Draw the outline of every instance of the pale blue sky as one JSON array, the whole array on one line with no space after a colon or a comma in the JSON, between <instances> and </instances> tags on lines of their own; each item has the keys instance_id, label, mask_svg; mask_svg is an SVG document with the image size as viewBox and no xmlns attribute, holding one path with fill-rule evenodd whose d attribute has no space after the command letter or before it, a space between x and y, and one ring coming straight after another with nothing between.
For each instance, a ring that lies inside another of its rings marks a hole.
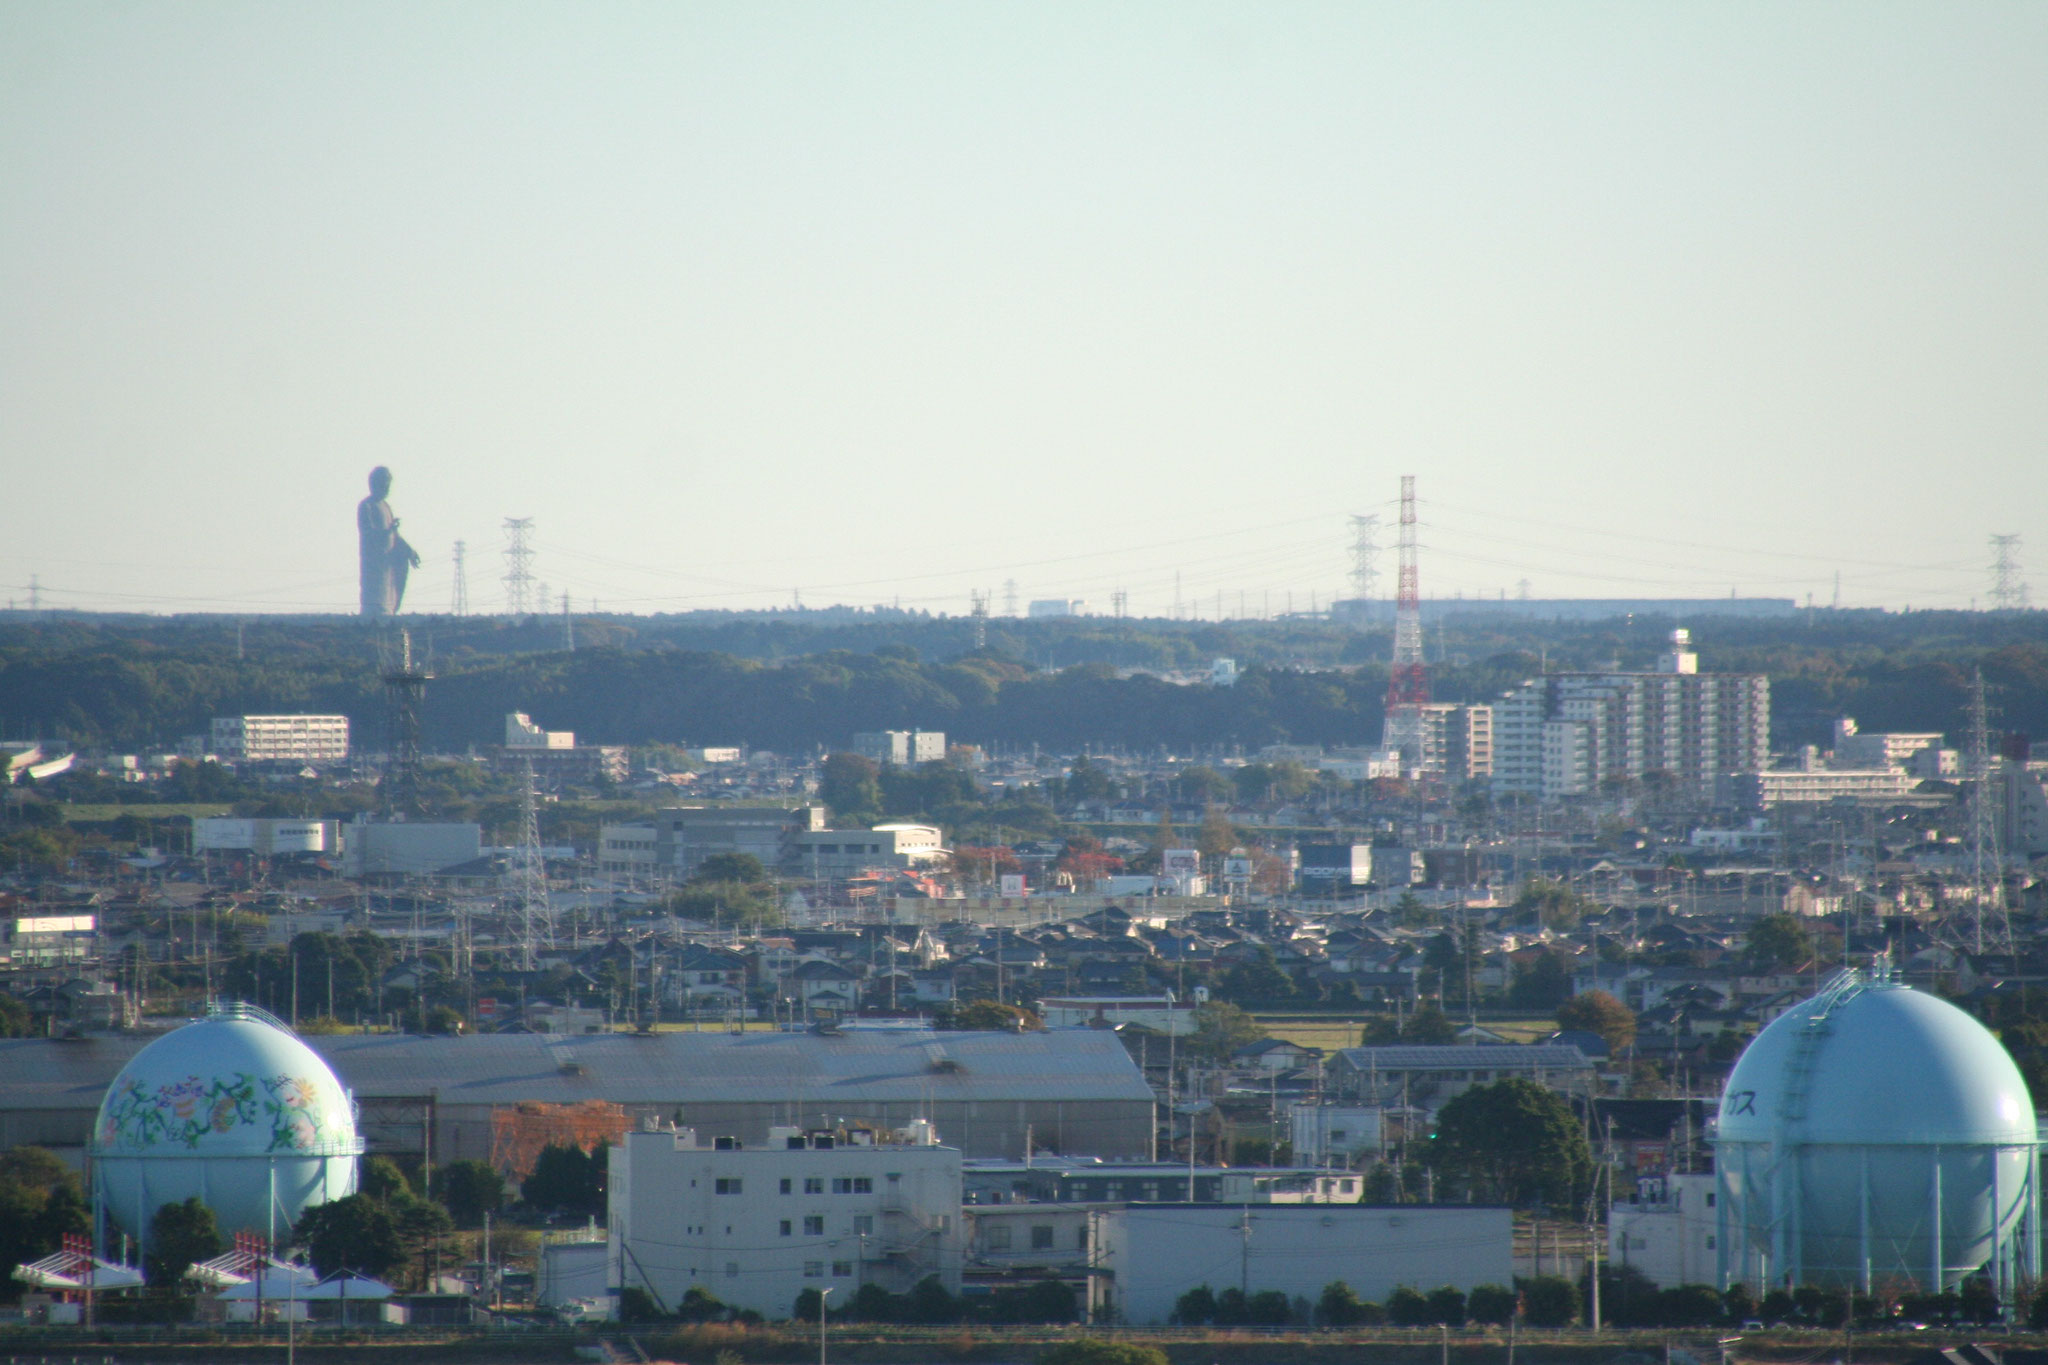
<instances>
[{"instance_id":1,"label":"pale blue sky","mask_svg":"<svg viewBox=\"0 0 2048 1365\"><path fill-rule=\"evenodd\" d=\"M959 613L974 587L1170 611L1177 569L1189 602L1305 607L1343 587L1349 512L1391 512L1401 473L1419 476L1425 592L1579 596L1768 593L1868 604L1965 605L1987 587L1988 533L2018 531L2048 600L2048 7L2042 4L107 4L0 4L0 454L12 515L0 552L0 597L39 576L49 604L158 610L353 609L353 506L371 464L395 469L394 506L424 557L407 606L447 609L452 541L468 541L472 607L501 604L501 518L535 517L538 578L609 610L895 601Z\"/></svg>"}]
</instances>

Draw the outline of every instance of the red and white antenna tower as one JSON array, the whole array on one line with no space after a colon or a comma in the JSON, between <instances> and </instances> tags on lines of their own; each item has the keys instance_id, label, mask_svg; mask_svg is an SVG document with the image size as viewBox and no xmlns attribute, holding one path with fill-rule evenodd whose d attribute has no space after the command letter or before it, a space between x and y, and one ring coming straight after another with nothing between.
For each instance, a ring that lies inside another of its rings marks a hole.
<instances>
[{"instance_id":1,"label":"red and white antenna tower","mask_svg":"<svg viewBox=\"0 0 2048 1365\"><path fill-rule=\"evenodd\" d=\"M1423 761L1424 728L1422 707L1430 700L1423 648L1416 535L1415 478L1402 475L1399 532L1398 582L1392 655L1382 747L1399 751L1404 772L1419 768Z\"/></svg>"}]
</instances>

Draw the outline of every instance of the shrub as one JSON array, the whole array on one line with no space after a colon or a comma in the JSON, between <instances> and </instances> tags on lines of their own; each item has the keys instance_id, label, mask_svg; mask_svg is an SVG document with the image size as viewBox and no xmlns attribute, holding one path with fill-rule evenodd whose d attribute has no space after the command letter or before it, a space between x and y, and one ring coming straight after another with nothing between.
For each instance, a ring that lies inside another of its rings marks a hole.
<instances>
[{"instance_id":1,"label":"shrub","mask_svg":"<svg viewBox=\"0 0 2048 1365\"><path fill-rule=\"evenodd\" d=\"M1395 1326L1426 1326L1435 1320L1431 1318L1429 1302L1421 1293L1407 1286L1398 1286L1389 1297L1386 1306L1389 1321Z\"/></svg>"},{"instance_id":2,"label":"shrub","mask_svg":"<svg viewBox=\"0 0 2048 1365\"><path fill-rule=\"evenodd\" d=\"M1518 1298L1512 1290L1499 1285L1483 1284L1474 1287L1468 1298L1467 1310L1471 1319L1482 1324L1504 1325L1513 1319L1518 1305Z\"/></svg>"},{"instance_id":3,"label":"shrub","mask_svg":"<svg viewBox=\"0 0 2048 1365\"><path fill-rule=\"evenodd\" d=\"M1158 1348L1131 1342L1105 1340L1097 1338L1083 1338L1053 1346L1039 1357L1039 1365L1168 1365L1168 1356Z\"/></svg>"},{"instance_id":4,"label":"shrub","mask_svg":"<svg viewBox=\"0 0 2048 1365\"><path fill-rule=\"evenodd\" d=\"M1567 1327L1578 1319L1580 1308L1579 1291L1573 1281L1557 1276L1537 1276L1523 1283L1522 1292L1525 1321L1537 1327Z\"/></svg>"}]
</instances>

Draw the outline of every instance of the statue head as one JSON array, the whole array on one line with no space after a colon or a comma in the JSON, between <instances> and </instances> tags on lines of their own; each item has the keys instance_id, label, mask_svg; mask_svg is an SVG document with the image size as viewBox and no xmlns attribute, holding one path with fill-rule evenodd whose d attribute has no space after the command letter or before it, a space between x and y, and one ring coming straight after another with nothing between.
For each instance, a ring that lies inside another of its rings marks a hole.
<instances>
[{"instance_id":1,"label":"statue head","mask_svg":"<svg viewBox=\"0 0 2048 1365\"><path fill-rule=\"evenodd\" d=\"M369 473L369 488L373 498L382 499L388 495L392 479L391 473L387 467L379 465Z\"/></svg>"}]
</instances>

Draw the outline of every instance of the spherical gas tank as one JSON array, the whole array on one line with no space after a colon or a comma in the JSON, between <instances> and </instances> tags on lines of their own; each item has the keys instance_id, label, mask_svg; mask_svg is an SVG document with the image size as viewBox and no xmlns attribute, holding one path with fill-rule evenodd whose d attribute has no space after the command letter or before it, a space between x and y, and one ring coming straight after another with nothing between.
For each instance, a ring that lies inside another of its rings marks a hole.
<instances>
[{"instance_id":1,"label":"spherical gas tank","mask_svg":"<svg viewBox=\"0 0 2048 1365\"><path fill-rule=\"evenodd\" d=\"M230 1004L147 1045L116 1076L100 1106L90 1147L95 1185L108 1215L133 1237L146 1240L150 1221L160 1206L196 1197L213 1209L223 1236L246 1230L281 1240L306 1207L353 1194L360 1152L353 1101L324 1060L280 1022L251 1007Z\"/></svg>"},{"instance_id":2,"label":"spherical gas tank","mask_svg":"<svg viewBox=\"0 0 2048 1365\"><path fill-rule=\"evenodd\" d=\"M2037 1133L2032 1098L2011 1057L1993 1035L1962 1009L1883 977L1865 981L1850 974L1761 1030L1730 1073L1720 1106L1714 1146L1731 1241L1744 1248L1766 1283L1798 1282L1839 1287L1906 1282L1949 1288L1990 1259L1997 1240L2013 1235L2028 1197Z\"/></svg>"}]
</instances>

